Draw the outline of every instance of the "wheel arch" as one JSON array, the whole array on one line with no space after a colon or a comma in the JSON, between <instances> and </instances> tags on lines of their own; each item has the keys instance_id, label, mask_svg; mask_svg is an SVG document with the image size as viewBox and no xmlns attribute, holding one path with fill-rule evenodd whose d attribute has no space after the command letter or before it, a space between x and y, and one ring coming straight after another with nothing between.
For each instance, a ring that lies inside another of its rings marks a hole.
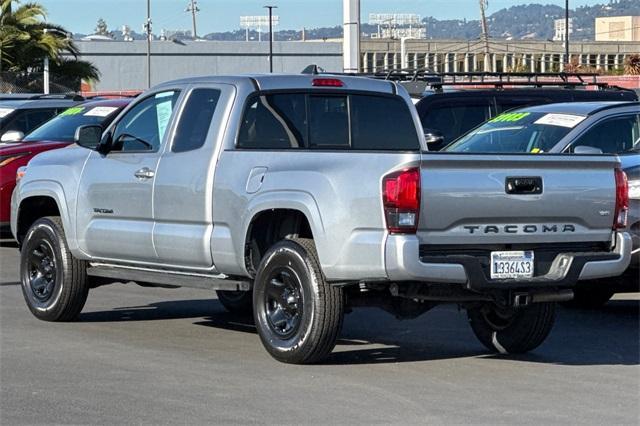
<instances>
[{"instance_id":1,"label":"wheel arch","mask_svg":"<svg viewBox=\"0 0 640 426\"><path fill-rule=\"evenodd\" d=\"M244 262L244 266L250 276L254 276L257 265L255 264L271 245L280 240L287 237L299 237L313 239L321 264L325 254L325 233L320 212L314 199L310 194L294 192L287 192L278 196L273 193L268 194L255 200L249 207L243 227L243 236L240 255ZM257 258L255 251L257 247L259 251Z\"/></svg>"},{"instance_id":2,"label":"wheel arch","mask_svg":"<svg viewBox=\"0 0 640 426\"><path fill-rule=\"evenodd\" d=\"M16 202L15 220L12 217L12 229L17 240L21 244L30 226L38 219L47 216L60 216L66 234L67 244L72 252L77 252L77 245L75 242L75 232L67 204L65 195L63 189L58 183L51 181L34 181L25 183L20 189L19 198Z\"/></svg>"}]
</instances>

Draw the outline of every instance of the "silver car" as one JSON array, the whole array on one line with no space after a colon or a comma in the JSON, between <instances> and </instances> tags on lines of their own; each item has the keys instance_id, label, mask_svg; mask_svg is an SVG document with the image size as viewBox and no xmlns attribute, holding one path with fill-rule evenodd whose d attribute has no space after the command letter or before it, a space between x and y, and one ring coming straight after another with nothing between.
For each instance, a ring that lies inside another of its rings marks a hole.
<instances>
[{"instance_id":1,"label":"silver car","mask_svg":"<svg viewBox=\"0 0 640 426\"><path fill-rule=\"evenodd\" d=\"M460 138L445 148L447 152L484 153L563 153L586 154L618 154L623 169L627 174L629 189L628 230L632 236L633 246L630 269L622 277L610 279L605 282L585 282L576 288L575 301L580 305L593 307L602 305L616 292L630 291L635 292L640 288L638 269L640 262L640 102L585 102L551 104L513 110L489 121Z\"/></svg>"}]
</instances>

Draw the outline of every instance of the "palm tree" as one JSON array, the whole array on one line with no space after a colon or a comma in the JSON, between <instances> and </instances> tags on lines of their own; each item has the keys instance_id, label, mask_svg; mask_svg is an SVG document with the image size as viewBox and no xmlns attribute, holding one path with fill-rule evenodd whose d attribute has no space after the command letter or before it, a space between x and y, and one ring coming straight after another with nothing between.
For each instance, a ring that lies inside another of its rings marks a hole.
<instances>
[{"instance_id":1,"label":"palm tree","mask_svg":"<svg viewBox=\"0 0 640 426\"><path fill-rule=\"evenodd\" d=\"M78 60L79 50L63 27L45 21L46 17L46 9L39 4L31 2L23 3L19 0L0 0L0 71L4 70L21 75L42 72L44 58L48 57L52 63L52 71L57 72L53 76L78 82L82 79L89 80L99 80L99 72L93 65L85 61Z\"/></svg>"},{"instance_id":2,"label":"palm tree","mask_svg":"<svg viewBox=\"0 0 640 426\"><path fill-rule=\"evenodd\" d=\"M632 75L640 75L640 54L631 54L626 58L624 68L625 74Z\"/></svg>"}]
</instances>

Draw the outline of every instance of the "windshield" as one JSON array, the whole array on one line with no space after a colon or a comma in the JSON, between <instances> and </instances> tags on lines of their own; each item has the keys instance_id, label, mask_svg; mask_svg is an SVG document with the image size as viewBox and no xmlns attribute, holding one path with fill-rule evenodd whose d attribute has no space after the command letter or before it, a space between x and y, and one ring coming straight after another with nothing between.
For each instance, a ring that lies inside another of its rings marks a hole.
<instances>
[{"instance_id":1,"label":"windshield","mask_svg":"<svg viewBox=\"0 0 640 426\"><path fill-rule=\"evenodd\" d=\"M69 108L54 118L48 121L28 134L22 141L39 141L41 140L54 141L73 142L76 128L83 125L107 125L120 108L118 107L106 106L88 107L78 106Z\"/></svg>"},{"instance_id":2,"label":"windshield","mask_svg":"<svg viewBox=\"0 0 640 426\"><path fill-rule=\"evenodd\" d=\"M443 151L454 152L485 153L540 153L549 151L580 122L586 118L584 116L564 114L554 114L535 112L512 112L499 115L445 147Z\"/></svg>"}]
</instances>

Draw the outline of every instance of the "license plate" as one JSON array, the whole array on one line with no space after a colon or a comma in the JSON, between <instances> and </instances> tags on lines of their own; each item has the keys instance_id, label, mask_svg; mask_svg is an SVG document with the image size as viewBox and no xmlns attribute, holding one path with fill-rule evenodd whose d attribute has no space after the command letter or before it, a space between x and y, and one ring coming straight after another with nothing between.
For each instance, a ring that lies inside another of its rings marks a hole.
<instances>
[{"instance_id":1,"label":"license plate","mask_svg":"<svg viewBox=\"0 0 640 426\"><path fill-rule=\"evenodd\" d=\"M534 267L534 255L533 251L499 251L497 252L491 252L491 267L490 269L491 279L496 279L529 278L533 277Z\"/></svg>"}]
</instances>

